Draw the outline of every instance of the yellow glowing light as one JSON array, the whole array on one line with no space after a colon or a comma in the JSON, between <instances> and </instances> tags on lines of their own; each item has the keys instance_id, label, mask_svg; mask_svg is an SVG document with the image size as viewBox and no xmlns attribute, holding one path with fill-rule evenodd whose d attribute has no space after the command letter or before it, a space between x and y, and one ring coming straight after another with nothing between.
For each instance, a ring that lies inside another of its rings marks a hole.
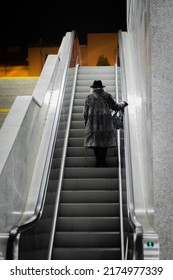
<instances>
[{"instance_id":1,"label":"yellow glowing light","mask_svg":"<svg viewBox=\"0 0 173 280\"><path fill-rule=\"evenodd\" d=\"M0 108L0 113L7 113L11 110L9 108Z\"/></svg>"}]
</instances>

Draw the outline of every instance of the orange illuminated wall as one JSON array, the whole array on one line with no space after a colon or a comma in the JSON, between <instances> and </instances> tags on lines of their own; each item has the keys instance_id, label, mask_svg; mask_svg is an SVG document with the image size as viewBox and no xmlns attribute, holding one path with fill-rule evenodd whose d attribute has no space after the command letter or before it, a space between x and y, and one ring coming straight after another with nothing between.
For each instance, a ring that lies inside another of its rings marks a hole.
<instances>
[{"instance_id":1,"label":"orange illuminated wall","mask_svg":"<svg viewBox=\"0 0 173 280\"><path fill-rule=\"evenodd\" d=\"M87 45L80 45L82 61L82 66L96 66L98 61L99 56L104 55L109 61L110 65L114 65L116 61L116 56L118 53L118 37L117 33L89 33L87 36ZM9 67L0 66L0 77L19 77L24 76L22 77L40 76L43 67L47 57L47 55L52 54L58 54L59 46L50 47L46 47L43 46L39 47L32 47L28 48L28 66L7 66Z\"/></svg>"},{"instance_id":2,"label":"orange illuminated wall","mask_svg":"<svg viewBox=\"0 0 173 280\"><path fill-rule=\"evenodd\" d=\"M47 57L47 55L52 54L57 54L59 48L57 47L33 47L28 49L28 58L29 66L28 75L31 76L39 76L41 72Z\"/></svg>"},{"instance_id":3,"label":"orange illuminated wall","mask_svg":"<svg viewBox=\"0 0 173 280\"><path fill-rule=\"evenodd\" d=\"M104 55L108 60L110 64L110 65L114 65L116 61L116 57L118 50L118 38L117 33L99 33L101 34L95 33L91 33L93 34L88 34L87 39L87 64L90 66L95 66L97 63L98 59L100 55Z\"/></svg>"},{"instance_id":4,"label":"orange illuminated wall","mask_svg":"<svg viewBox=\"0 0 173 280\"><path fill-rule=\"evenodd\" d=\"M28 66L20 65L22 66L0 66L0 77L28 77Z\"/></svg>"},{"instance_id":5,"label":"orange illuminated wall","mask_svg":"<svg viewBox=\"0 0 173 280\"><path fill-rule=\"evenodd\" d=\"M87 66L87 45L80 45L81 58L82 62L82 66Z\"/></svg>"}]
</instances>

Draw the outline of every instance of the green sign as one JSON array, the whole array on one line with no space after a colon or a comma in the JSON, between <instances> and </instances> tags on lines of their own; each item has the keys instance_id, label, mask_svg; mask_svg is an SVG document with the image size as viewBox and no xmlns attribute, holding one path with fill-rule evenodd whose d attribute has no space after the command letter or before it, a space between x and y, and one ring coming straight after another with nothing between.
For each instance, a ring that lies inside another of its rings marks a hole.
<instances>
[{"instance_id":1,"label":"green sign","mask_svg":"<svg viewBox=\"0 0 173 280\"><path fill-rule=\"evenodd\" d=\"M147 244L148 247L150 248L154 247L154 243L152 241L148 241Z\"/></svg>"}]
</instances>

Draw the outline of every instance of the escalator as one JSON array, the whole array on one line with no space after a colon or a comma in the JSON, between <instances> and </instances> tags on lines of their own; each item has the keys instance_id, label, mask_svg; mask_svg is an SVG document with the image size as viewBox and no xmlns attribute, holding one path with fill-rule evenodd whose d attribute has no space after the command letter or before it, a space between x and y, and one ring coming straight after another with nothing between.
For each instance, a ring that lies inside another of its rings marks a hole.
<instances>
[{"instance_id":1,"label":"escalator","mask_svg":"<svg viewBox=\"0 0 173 280\"><path fill-rule=\"evenodd\" d=\"M95 79L101 79L106 86L106 90L115 98L116 85L115 82L115 67L111 66L99 67L83 67L79 66L77 74L72 111L69 127L68 138L65 155L64 166L62 166L62 157L64 146L64 137L66 130L69 114L68 108L69 106L73 80L73 73L68 75L64 98L63 105L50 172L44 206L43 210L36 224L26 231L21 232L19 241L18 259L51 259L55 260L80 259L91 259L95 260L104 259L114 259L121 260L123 255L122 239L126 230L126 222L123 223L124 228L122 228L120 213L121 205L119 189L119 169L118 146L114 148L109 148L107 156L107 167L95 168L95 159L93 151L90 149L85 150L83 145L84 139L84 130L83 109L85 97L89 92L90 86ZM123 204L123 216L127 221L126 192L126 185L124 155L123 142L123 130L119 131L121 139L121 165ZM60 176L63 168L62 184L59 187ZM58 193L59 193L59 205L56 209L56 205Z\"/></svg>"},{"instance_id":2,"label":"escalator","mask_svg":"<svg viewBox=\"0 0 173 280\"><path fill-rule=\"evenodd\" d=\"M94 155L91 149L86 150L83 145L84 141L84 128L83 111L84 101L94 80L102 80L106 87L106 91L110 93L116 101L127 100L132 104L128 97L133 92L128 92L126 73L130 70L125 68L126 54L122 46L121 37L119 35L120 66L100 66L92 67L82 66L80 50L77 34L73 31L66 34L63 38L58 54L49 56L29 102L25 106L26 110L21 117L21 124L18 134L13 134L15 141L9 145L7 160L3 164L2 188L7 195L6 204L0 216L5 217L2 224L2 231L0 235L0 249L1 259L14 260L30 260L105 259L122 259L129 260L158 259L159 253L159 246L158 237L152 224L154 212L146 207L145 202L147 197L144 179L138 171L142 165L139 156L137 161L132 160L132 155L138 156L136 152L136 145L138 145L138 130L134 130L134 118L136 107L126 110L124 116L124 129L117 131L117 147L108 149L107 160L107 167L96 168ZM19 160L23 172L21 176L13 176L13 172L9 175L9 167L13 169ZM24 143L23 132L25 127L29 127L27 131L31 141ZM20 158L21 153L15 153L20 150L21 145L26 152L24 157ZM34 143L35 157L30 156L34 146L30 143ZM15 104L19 107L20 98ZM16 162L12 161L14 152ZM12 118L8 115L8 121L11 122ZM20 203L16 203L19 198L20 193ZM13 114L16 122L18 118ZM12 185L9 178L14 181Z\"/></svg>"}]
</instances>

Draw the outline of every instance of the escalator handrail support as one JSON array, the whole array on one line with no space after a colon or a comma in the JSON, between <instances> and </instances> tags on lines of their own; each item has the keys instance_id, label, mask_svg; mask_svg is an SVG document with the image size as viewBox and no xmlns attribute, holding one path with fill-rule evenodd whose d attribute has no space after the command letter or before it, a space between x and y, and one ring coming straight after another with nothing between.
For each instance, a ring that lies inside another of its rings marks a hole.
<instances>
[{"instance_id":1,"label":"escalator handrail support","mask_svg":"<svg viewBox=\"0 0 173 280\"><path fill-rule=\"evenodd\" d=\"M134 243L133 258L136 259L143 259L143 228L142 226L137 219L135 212L134 195L133 189L132 168L131 158L130 147L129 143L130 143L129 121L128 116L128 108L127 106L127 110L124 111L124 130L126 138L126 144L124 148L125 150L125 157L126 173L126 177L127 199L128 217L129 225L133 231L134 239L133 238ZM122 64L124 70L124 55L122 45L122 36L121 29L118 33L119 50L120 52L119 57L120 55L120 64ZM123 99L127 101L127 96L126 89L124 89L122 84L122 91ZM126 79L125 74L122 70L122 67L120 67L121 71L121 79L123 79L125 84L126 83Z\"/></svg>"},{"instance_id":2,"label":"escalator handrail support","mask_svg":"<svg viewBox=\"0 0 173 280\"><path fill-rule=\"evenodd\" d=\"M51 162L53 155L53 153L58 125L58 121L61 110L57 108L53 122L50 140L46 158L45 165L39 192L37 201L34 214L24 223L13 226L10 231L8 240L7 244L6 257L7 260L18 259L18 246L19 240L18 235L25 230L30 228L36 224L40 219L43 210L46 194ZM64 90L64 84L68 69L74 41L75 39L75 33L74 31L70 32L67 32L66 36L63 39L59 51L57 55L60 62L65 63L64 68L63 66L64 71L59 73L61 77L59 80L61 84L60 83L59 99L57 103L57 107L59 106L61 105L60 98ZM56 81L54 81L52 88L53 91L56 87L55 85ZM56 69L57 73L59 69Z\"/></svg>"}]
</instances>

